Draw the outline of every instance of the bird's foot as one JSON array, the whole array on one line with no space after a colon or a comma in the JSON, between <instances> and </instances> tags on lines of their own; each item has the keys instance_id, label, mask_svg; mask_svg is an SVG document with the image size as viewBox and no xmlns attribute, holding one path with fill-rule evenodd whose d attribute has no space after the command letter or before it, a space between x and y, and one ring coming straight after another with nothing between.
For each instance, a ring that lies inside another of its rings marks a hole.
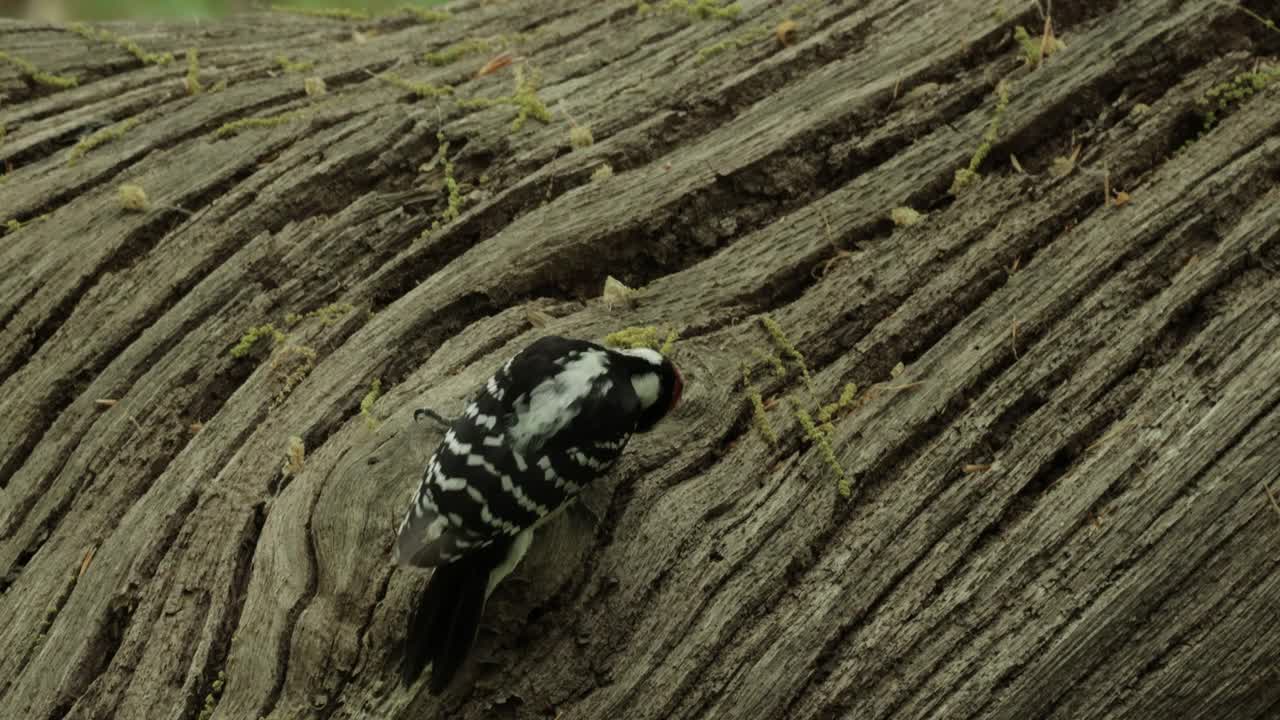
<instances>
[{"instance_id":1,"label":"bird's foot","mask_svg":"<svg viewBox=\"0 0 1280 720\"><path fill-rule=\"evenodd\" d=\"M443 428L447 428L452 426L454 421L444 417L437 412L429 408L420 408L414 411L414 418L415 422L421 421L423 417L433 420Z\"/></svg>"}]
</instances>

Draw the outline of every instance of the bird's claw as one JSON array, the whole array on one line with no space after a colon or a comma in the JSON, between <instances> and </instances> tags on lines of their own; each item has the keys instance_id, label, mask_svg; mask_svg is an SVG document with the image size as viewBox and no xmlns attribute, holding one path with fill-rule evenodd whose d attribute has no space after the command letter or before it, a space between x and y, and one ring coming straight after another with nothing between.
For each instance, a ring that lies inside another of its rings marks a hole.
<instances>
[{"instance_id":1,"label":"bird's claw","mask_svg":"<svg viewBox=\"0 0 1280 720\"><path fill-rule=\"evenodd\" d=\"M451 426L453 422L431 409L427 408L419 408L414 411L414 418L415 422L419 422L424 417L432 420L446 428Z\"/></svg>"}]
</instances>

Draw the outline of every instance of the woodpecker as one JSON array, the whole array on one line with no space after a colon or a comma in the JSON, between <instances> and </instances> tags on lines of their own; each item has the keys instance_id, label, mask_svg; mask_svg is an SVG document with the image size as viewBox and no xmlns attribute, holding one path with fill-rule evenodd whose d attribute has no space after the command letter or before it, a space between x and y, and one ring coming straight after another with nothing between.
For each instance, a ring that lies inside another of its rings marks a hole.
<instances>
[{"instance_id":1,"label":"woodpecker","mask_svg":"<svg viewBox=\"0 0 1280 720\"><path fill-rule=\"evenodd\" d=\"M427 465L423 478L399 528L393 556L398 565L434 569L407 631L401 671L404 684L412 684L429 663L432 667L429 689L436 695L445 689L465 660L475 638L485 603L497 584L515 568L529 548L535 530L558 513L592 481L606 474L623 452L632 434L650 431L680 401L684 379L671 361L652 349L611 349L583 340L548 335L536 341L507 361L473 396L461 416L451 422L426 409L418 412L442 420L449 429Z\"/></svg>"}]
</instances>

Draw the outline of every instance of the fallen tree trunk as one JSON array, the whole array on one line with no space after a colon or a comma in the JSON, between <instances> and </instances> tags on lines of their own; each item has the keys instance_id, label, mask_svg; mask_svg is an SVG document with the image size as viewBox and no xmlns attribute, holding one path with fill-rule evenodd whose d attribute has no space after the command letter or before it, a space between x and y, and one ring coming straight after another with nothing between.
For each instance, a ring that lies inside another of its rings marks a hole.
<instances>
[{"instance_id":1,"label":"fallen tree trunk","mask_svg":"<svg viewBox=\"0 0 1280 720\"><path fill-rule=\"evenodd\" d=\"M1051 35L1035 6L921 2L819 3L576 3L459 3L447 17L405 12L375 19L266 13L217 22L76 27L0 23L3 276L0 280L0 569L0 704L15 717L215 717L947 718L1276 717L1280 712L1280 508L1272 498L1280 471L1280 91L1265 3L1054 2ZM689 381L684 408L633 448L616 476L556 525L489 605L474 664L442 699L397 684L398 641L425 577L389 565L394 530L435 436L409 419L422 404L448 413L507 356L545 332L590 338L641 325L679 332L674 355ZM608 274L641 290L621 303L597 298Z\"/></svg>"}]
</instances>

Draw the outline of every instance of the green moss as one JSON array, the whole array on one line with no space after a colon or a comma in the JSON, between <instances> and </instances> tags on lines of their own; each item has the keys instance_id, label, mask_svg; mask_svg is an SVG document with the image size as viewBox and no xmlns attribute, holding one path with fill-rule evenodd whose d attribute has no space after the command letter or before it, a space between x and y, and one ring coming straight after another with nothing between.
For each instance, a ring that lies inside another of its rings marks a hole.
<instances>
[{"instance_id":1,"label":"green moss","mask_svg":"<svg viewBox=\"0 0 1280 720\"><path fill-rule=\"evenodd\" d=\"M743 363L741 370L743 378L744 388L752 404L754 425L761 434L770 445L776 445L778 439L777 435L768 419L762 395L752 382L747 366Z\"/></svg>"},{"instance_id":2,"label":"green moss","mask_svg":"<svg viewBox=\"0 0 1280 720\"><path fill-rule=\"evenodd\" d=\"M460 185L456 178L454 164L447 154L449 146L449 142L443 132L438 131L436 136L438 145L436 154L431 161L419 169L424 172L428 172L432 170L438 165L442 166L444 176L441 182L441 187L445 192L446 207L442 212L440 218L432 223L432 231L445 223L451 222L459 218L465 199L462 195Z\"/></svg>"},{"instance_id":3,"label":"green moss","mask_svg":"<svg viewBox=\"0 0 1280 720\"><path fill-rule=\"evenodd\" d=\"M174 60L174 55L168 52L160 53L151 53L146 51L133 40L116 34L108 30L100 28L93 28L83 23L77 23L70 25L69 29L91 41L98 41L110 43L129 53L145 65L166 65Z\"/></svg>"},{"instance_id":4,"label":"green moss","mask_svg":"<svg viewBox=\"0 0 1280 720\"><path fill-rule=\"evenodd\" d=\"M396 12L409 14L426 23L439 23L447 20L452 16L446 11L421 8L409 5L401 5Z\"/></svg>"},{"instance_id":5,"label":"green moss","mask_svg":"<svg viewBox=\"0 0 1280 720\"><path fill-rule=\"evenodd\" d=\"M1231 80L1217 85L1209 89L1198 103L1203 123L1198 138L1215 128L1223 118L1233 112L1252 96L1264 90L1274 82L1280 78L1280 65L1263 65L1255 71L1236 74Z\"/></svg>"},{"instance_id":6,"label":"green moss","mask_svg":"<svg viewBox=\"0 0 1280 720\"><path fill-rule=\"evenodd\" d=\"M256 118L249 118L230 122L223 125L215 132L215 137L220 139L233 136L246 129L259 128L268 128L277 127L295 121L303 114L299 111L291 111L280 115Z\"/></svg>"},{"instance_id":7,"label":"green moss","mask_svg":"<svg viewBox=\"0 0 1280 720\"><path fill-rule=\"evenodd\" d=\"M20 57L0 50L0 62L8 64L16 68L21 75L28 78L36 84L57 89L67 89L78 86L78 81L75 77L56 75L44 72L30 62Z\"/></svg>"},{"instance_id":8,"label":"green moss","mask_svg":"<svg viewBox=\"0 0 1280 720\"><path fill-rule=\"evenodd\" d=\"M34 223L48 219L48 213L30 218L25 222L15 219L11 219L5 222L4 226L7 231L11 233L21 229L21 228L29 226Z\"/></svg>"},{"instance_id":9,"label":"green moss","mask_svg":"<svg viewBox=\"0 0 1280 720\"><path fill-rule=\"evenodd\" d=\"M308 314L308 317L313 317L319 319L322 326L328 326L333 324L346 315L355 310L355 306L349 303L334 303L322 307Z\"/></svg>"},{"instance_id":10,"label":"green moss","mask_svg":"<svg viewBox=\"0 0 1280 720\"><path fill-rule=\"evenodd\" d=\"M996 140L1009 103L1009 89L1007 81L1002 80L996 85L997 104L991 120L984 134L982 142L972 156L967 167L956 170L954 179L949 191L952 195L957 195L980 178L978 168L989 153Z\"/></svg>"},{"instance_id":11,"label":"green moss","mask_svg":"<svg viewBox=\"0 0 1280 720\"><path fill-rule=\"evenodd\" d=\"M448 86L439 86L423 83L414 83L400 76L388 73L382 73L378 78L396 87L411 93L422 99L447 96L453 94L453 88Z\"/></svg>"},{"instance_id":12,"label":"green moss","mask_svg":"<svg viewBox=\"0 0 1280 720\"><path fill-rule=\"evenodd\" d=\"M836 457L826 434L819 430L811 416L803 409L796 407L794 413L804 432L805 436L813 445L817 446L826 464L837 475L838 489L841 496L847 498L852 495L851 481Z\"/></svg>"},{"instance_id":13,"label":"green moss","mask_svg":"<svg viewBox=\"0 0 1280 720\"><path fill-rule=\"evenodd\" d=\"M609 334L604 339L603 344L609 347L615 347L627 349L636 348L648 348L657 349L659 329L654 326L631 326Z\"/></svg>"},{"instance_id":14,"label":"green moss","mask_svg":"<svg viewBox=\"0 0 1280 720\"><path fill-rule=\"evenodd\" d=\"M185 78L185 86L189 95L198 95L203 93L205 89L199 79L199 69L198 50L194 48L186 50L187 66L187 72Z\"/></svg>"},{"instance_id":15,"label":"green moss","mask_svg":"<svg viewBox=\"0 0 1280 720\"><path fill-rule=\"evenodd\" d=\"M1039 66L1042 58L1047 58L1066 47L1062 41L1051 34L1047 40L1042 36L1033 37L1025 27L1020 25L1014 28L1014 37L1020 48L1022 57L1025 64L1033 69Z\"/></svg>"},{"instance_id":16,"label":"green moss","mask_svg":"<svg viewBox=\"0 0 1280 720\"><path fill-rule=\"evenodd\" d=\"M727 51L741 49L759 42L769 37L771 33L767 28L760 26L736 34L720 42L700 49L697 53L696 62L701 63Z\"/></svg>"},{"instance_id":17,"label":"green moss","mask_svg":"<svg viewBox=\"0 0 1280 720\"><path fill-rule=\"evenodd\" d=\"M673 348L674 342L678 339L678 335L677 331L673 329L669 333L658 350L664 356L669 354Z\"/></svg>"},{"instance_id":18,"label":"green moss","mask_svg":"<svg viewBox=\"0 0 1280 720\"><path fill-rule=\"evenodd\" d=\"M251 328L241 337L239 341L230 351L230 355L234 358L241 358L249 354L257 342L263 338L268 338L275 343L282 343L287 336L269 323Z\"/></svg>"},{"instance_id":19,"label":"green moss","mask_svg":"<svg viewBox=\"0 0 1280 720\"><path fill-rule=\"evenodd\" d=\"M116 140L141 123L140 118L134 117L100 130L84 138L68 152L67 164L73 164L83 157L93 149Z\"/></svg>"},{"instance_id":20,"label":"green moss","mask_svg":"<svg viewBox=\"0 0 1280 720\"><path fill-rule=\"evenodd\" d=\"M570 129L569 136L570 146L576 149L583 149L594 145L594 138L590 127L586 126L575 126Z\"/></svg>"},{"instance_id":21,"label":"green moss","mask_svg":"<svg viewBox=\"0 0 1280 720\"><path fill-rule=\"evenodd\" d=\"M355 306L349 303L334 303L303 314L292 312L286 314L285 319L286 325L293 326L306 319L318 319L321 326L329 326L334 324L346 315L355 310Z\"/></svg>"},{"instance_id":22,"label":"green moss","mask_svg":"<svg viewBox=\"0 0 1280 720\"><path fill-rule=\"evenodd\" d=\"M682 15L694 20L733 20L741 13L741 6L736 2L721 4L720 0L668 0L654 4L639 0L637 4L637 12L642 15L652 13L657 14Z\"/></svg>"},{"instance_id":23,"label":"green moss","mask_svg":"<svg viewBox=\"0 0 1280 720\"><path fill-rule=\"evenodd\" d=\"M630 349L639 348L647 348L656 350L665 356L670 352L674 343L678 338L678 333L674 330L670 330L664 337L660 329L655 326L630 326L618 331L611 333L605 337L603 342L606 346Z\"/></svg>"},{"instance_id":24,"label":"green moss","mask_svg":"<svg viewBox=\"0 0 1280 720\"><path fill-rule=\"evenodd\" d=\"M345 8L316 8L273 5L270 9L275 12L311 17L347 21L365 21L370 19L369 13L365 11Z\"/></svg>"},{"instance_id":25,"label":"green moss","mask_svg":"<svg viewBox=\"0 0 1280 720\"><path fill-rule=\"evenodd\" d=\"M453 44L439 51L429 52L424 55L425 61L434 66L445 66L469 55L485 52L495 49L495 42L487 39L470 39Z\"/></svg>"},{"instance_id":26,"label":"green moss","mask_svg":"<svg viewBox=\"0 0 1280 720\"><path fill-rule=\"evenodd\" d=\"M317 355L316 351L309 347L297 345L286 345L273 357L271 366L274 374L281 387L274 399L274 404L278 405L305 379L314 368Z\"/></svg>"},{"instance_id":27,"label":"green moss","mask_svg":"<svg viewBox=\"0 0 1280 720\"><path fill-rule=\"evenodd\" d=\"M783 360L778 356L772 353L766 352L759 348L752 348L750 353L764 364L771 365L774 369L775 375L780 378L785 378L787 373Z\"/></svg>"},{"instance_id":28,"label":"green moss","mask_svg":"<svg viewBox=\"0 0 1280 720\"><path fill-rule=\"evenodd\" d=\"M447 222L451 222L460 218L460 211L463 201L458 183L453 173L454 165L451 160L445 163L445 177L443 181L444 188L447 193L447 204L443 214L443 219Z\"/></svg>"},{"instance_id":29,"label":"green moss","mask_svg":"<svg viewBox=\"0 0 1280 720\"><path fill-rule=\"evenodd\" d=\"M890 213L890 219L896 226L903 227L908 227L916 225L924 218L923 214L908 206L900 206L902 207L893 208Z\"/></svg>"},{"instance_id":30,"label":"green moss","mask_svg":"<svg viewBox=\"0 0 1280 720\"><path fill-rule=\"evenodd\" d=\"M202 707L197 717L197 720L210 720L215 711L225 686L225 671L219 671L215 680L211 683L210 692L205 696Z\"/></svg>"},{"instance_id":31,"label":"green moss","mask_svg":"<svg viewBox=\"0 0 1280 720\"><path fill-rule=\"evenodd\" d=\"M372 414L372 408L381 395L381 385L380 378L375 378L372 382L369 392L362 399L360 405L360 413L366 424L372 430L376 430L379 424Z\"/></svg>"},{"instance_id":32,"label":"green moss","mask_svg":"<svg viewBox=\"0 0 1280 720\"><path fill-rule=\"evenodd\" d=\"M515 107L518 111L510 129L514 132L521 130L528 118L532 118L545 124L551 122L551 113L537 94L538 75L532 71L528 71L522 66L516 66L514 73L516 87L513 95L499 98L477 98L458 101L461 107L474 108L481 108L506 105Z\"/></svg>"},{"instance_id":33,"label":"green moss","mask_svg":"<svg viewBox=\"0 0 1280 720\"><path fill-rule=\"evenodd\" d=\"M277 65L286 73L295 73L306 72L310 70L314 67L314 62L308 61L294 61L284 55L277 55L274 59Z\"/></svg>"},{"instance_id":34,"label":"green moss","mask_svg":"<svg viewBox=\"0 0 1280 720\"><path fill-rule=\"evenodd\" d=\"M590 177L591 182L597 182L606 180L612 177L614 173L612 166L607 163L603 163L595 168Z\"/></svg>"},{"instance_id":35,"label":"green moss","mask_svg":"<svg viewBox=\"0 0 1280 720\"><path fill-rule=\"evenodd\" d=\"M848 383L844 387L840 396L836 402L824 405L820 409L818 415L819 422L823 423L825 428L830 429L829 423L838 416L838 414L851 408L858 389L856 384L852 383Z\"/></svg>"},{"instance_id":36,"label":"green moss","mask_svg":"<svg viewBox=\"0 0 1280 720\"><path fill-rule=\"evenodd\" d=\"M803 355L791 342L786 336L781 327L772 317L767 314L760 316L760 322L784 356L792 361L800 371L806 387L811 394L816 394L812 379Z\"/></svg>"}]
</instances>

